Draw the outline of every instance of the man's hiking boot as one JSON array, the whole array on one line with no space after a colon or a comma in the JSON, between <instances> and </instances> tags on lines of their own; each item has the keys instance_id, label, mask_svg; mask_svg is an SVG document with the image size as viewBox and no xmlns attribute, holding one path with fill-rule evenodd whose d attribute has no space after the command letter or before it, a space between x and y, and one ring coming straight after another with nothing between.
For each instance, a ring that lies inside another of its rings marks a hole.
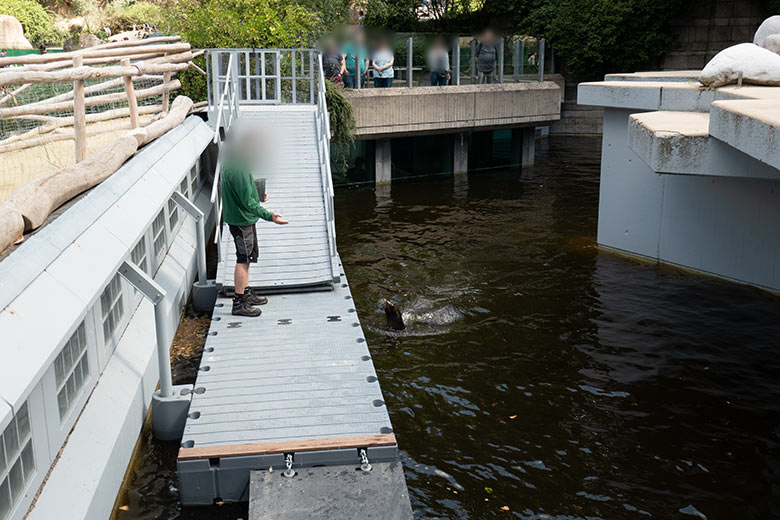
<instances>
[{"instance_id":1,"label":"man's hiking boot","mask_svg":"<svg viewBox=\"0 0 780 520\"><path fill-rule=\"evenodd\" d=\"M245 294L243 295L235 294L233 300L232 311L232 315L252 317L257 317L263 314L261 310L249 304Z\"/></svg>"},{"instance_id":2,"label":"man's hiking boot","mask_svg":"<svg viewBox=\"0 0 780 520\"><path fill-rule=\"evenodd\" d=\"M264 305L268 303L268 299L265 297L253 294L251 287L247 287L244 292L244 295L248 304L251 305Z\"/></svg>"}]
</instances>

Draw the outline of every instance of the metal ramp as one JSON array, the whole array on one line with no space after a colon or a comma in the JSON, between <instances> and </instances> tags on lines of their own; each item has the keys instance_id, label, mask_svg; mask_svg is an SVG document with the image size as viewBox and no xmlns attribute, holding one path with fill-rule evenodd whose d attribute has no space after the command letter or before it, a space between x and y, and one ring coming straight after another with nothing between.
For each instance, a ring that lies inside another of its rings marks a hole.
<instances>
[{"instance_id":1,"label":"metal ramp","mask_svg":"<svg viewBox=\"0 0 780 520\"><path fill-rule=\"evenodd\" d=\"M329 195L327 183L322 174L322 159L318 145L320 137L317 131L316 105L262 105L241 111L241 119L250 119L270 128L279 130L281 152L285 158L281 168L268 177L267 186L269 201L265 204L268 208L281 211L290 224L281 227L260 220L257 225L260 250L259 262L250 266L250 286L262 292L282 289L329 285L340 280L336 270L335 237L332 231L332 215L329 211ZM217 280L226 289L232 289L235 264L235 246L225 224L221 234Z\"/></svg>"},{"instance_id":2,"label":"metal ramp","mask_svg":"<svg viewBox=\"0 0 780 520\"><path fill-rule=\"evenodd\" d=\"M288 90L277 85L251 90L255 80L268 81L269 74L285 79L282 51L217 51L213 52L210 70L223 71L213 75L209 100L222 100L209 114L217 114L215 142L219 142L219 128L238 118L250 118L285 135L280 147L285 159L285 169L268 178L269 208L278 209L291 223L285 226L258 223L260 261L250 269L250 285L267 293L269 301L259 318L231 316L232 300L224 295L217 299L189 409L177 461L181 502L185 505L211 504L215 501L245 501L250 499L250 472L266 472L273 477L260 478L272 487L256 487L252 501L266 503L267 518L279 518L283 511L279 506L282 490L273 488L286 468L300 473L284 487L285 493L305 493L313 488L331 494L342 491L342 506L350 509L355 486L363 486L366 493L388 490L384 501L400 496L407 502L396 506L397 518L411 518L411 510L392 426L348 284L336 250L333 211L333 190L330 176L329 129L320 56L314 51L291 51L293 84L308 73L313 80L314 72L302 66L316 62L318 66L317 104L269 105L265 93L274 91L277 98ZM218 228L215 239L220 246L218 280L224 288L232 288L235 253L227 228ZM318 471L321 466L334 467L335 474L358 469L368 461L378 467L361 479L347 478L324 484L330 473ZM212 193L218 223L221 213L216 186ZM264 76L255 75L248 67L242 75L237 72L252 63ZM269 54L277 69L264 69ZM251 99L253 91L264 99ZM305 97L315 98L310 90Z\"/></svg>"}]
</instances>

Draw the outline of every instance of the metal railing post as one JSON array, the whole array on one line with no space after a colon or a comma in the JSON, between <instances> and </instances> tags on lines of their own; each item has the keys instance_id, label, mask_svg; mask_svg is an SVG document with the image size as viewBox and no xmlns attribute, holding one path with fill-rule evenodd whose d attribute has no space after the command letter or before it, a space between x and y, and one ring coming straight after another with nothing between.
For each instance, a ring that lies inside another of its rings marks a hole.
<instances>
[{"instance_id":1,"label":"metal railing post","mask_svg":"<svg viewBox=\"0 0 780 520\"><path fill-rule=\"evenodd\" d=\"M355 52L356 52L355 61L356 59L355 68L355 88L360 90L361 86L361 69L362 57L361 48L359 44L357 44Z\"/></svg>"},{"instance_id":2,"label":"metal railing post","mask_svg":"<svg viewBox=\"0 0 780 520\"><path fill-rule=\"evenodd\" d=\"M538 81L543 83L544 79L545 52L545 38L540 38L538 45L538 61L537 59L538 67Z\"/></svg>"},{"instance_id":3,"label":"metal railing post","mask_svg":"<svg viewBox=\"0 0 780 520\"><path fill-rule=\"evenodd\" d=\"M475 45L476 41L473 37L470 44L470 62L469 66L471 82L472 86L475 83L476 79L475 53Z\"/></svg>"},{"instance_id":4,"label":"metal railing post","mask_svg":"<svg viewBox=\"0 0 780 520\"><path fill-rule=\"evenodd\" d=\"M513 48L513 79L515 83L519 83L519 69L521 60L520 51L520 40L518 39L514 41Z\"/></svg>"},{"instance_id":5,"label":"metal railing post","mask_svg":"<svg viewBox=\"0 0 780 520\"><path fill-rule=\"evenodd\" d=\"M207 79L206 83L207 89L208 113L210 114L213 107L215 103L212 97L213 89L210 81ZM204 51L204 57L206 64L205 69L207 72L210 68L211 51Z\"/></svg>"},{"instance_id":6,"label":"metal railing post","mask_svg":"<svg viewBox=\"0 0 780 520\"><path fill-rule=\"evenodd\" d=\"M453 83L455 85L460 85L460 41L457 36L454 41L453 48L453 70L454 68Z\"/></svg>"},{"instance_id":7,"label":"metal railing post","mask_svg":"<svg viewBox=\"0 0 780 520\"><path fill-rule=\"evenodd\" d=\"M413 37L409 36L407 43L407 87L413 87Z\"/></svg>"},{"instance_id":8,"label":"metal railing post","mask_svg":"<svg viewBox=\"0 0 780 520\"><path fill-rule=\"evenodd\" d=\"M309 51L309 58L310 94L310 104L314 104L314 57L315 51Z\"/></svg>"},{"instance_id":9,"label":"metal railing post","mask_svg":"<svg viewBox=\"0 0 780 520\"><path fill-rule=\"evenodd\" d=\"M498 43L499 62L498 65L498 83L502 85L504 78L504 63L505 59L504 52L505 45L503 37L500 37Z\"/></svg>"},{"instance_id":10,"label":"metal railing post","mask_svg":"<svg viewBox=\"0 0 780 520\"><path fill-rule=\"evenodd\" d=\"M519 74L522 75L524 74L525 54L525 42L524 40L520 40L519 49Z\"/></svg>"},{"instance_id":11,"label":"metal railing post","mask_svg":"<svg viewBox=\"0 0 780 520\"><path fill-rule=\"evenodd\" d=\"M235 90L234 95L234 108L236 116L237 117L239 113L241 98L240 90L239 77L240 55L236 52L234 61L233 86Z\"/></svg>"},{"instance_id":12,"label":"metal railing post","mask_svg":"<svg viewBox=\"0 0 780 520\"><path fill-rule=\"evenodd\" d=\"M274 54L276 79L275 84L275 97L277 102L280 103L282 102L281 93L281 84L282 80L281 65L281 52L277 50Z\"/></svg>"},{"instance_id":13,"label":"metal railing post","mask_svg":"<svg viewBox=\"0 0 780 520\"><path fill-rule=\"evenodd\" d=\"M297 68L296 51L291 49L291 66L292 88L292 104L297 104Z\"/></svg>"}]
</instances>

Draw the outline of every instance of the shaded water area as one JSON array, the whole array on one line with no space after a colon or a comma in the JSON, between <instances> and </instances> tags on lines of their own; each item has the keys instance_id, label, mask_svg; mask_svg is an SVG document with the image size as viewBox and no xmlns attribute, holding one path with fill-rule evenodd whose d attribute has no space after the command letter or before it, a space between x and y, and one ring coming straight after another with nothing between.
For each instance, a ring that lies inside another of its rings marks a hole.
<instances>
[{"instance_id":1,"label":"shaded water area","mask_svg":"<svg viewBox=\"0 0 780 520\"><path fill-rule=\"evenodd\" d=\"M619 257L595 248L601 140L589 138L549 138L539 150L534 169L482 172L463 177L431 177L398 183L386 191L365 187L337 191L336 201L339 249L366 333L400 447L413 505L418 518L663 518L780 518L780 299L751 288ZM145 467L133 473L128 510L117 518L246 518L245 505L182 510L176 500L173 462L176 447L153 442L147 435L141 457ZM393 299L403 310L408 329L400 333L385 330L381 298Z\"/></svg>"}]
</instances>

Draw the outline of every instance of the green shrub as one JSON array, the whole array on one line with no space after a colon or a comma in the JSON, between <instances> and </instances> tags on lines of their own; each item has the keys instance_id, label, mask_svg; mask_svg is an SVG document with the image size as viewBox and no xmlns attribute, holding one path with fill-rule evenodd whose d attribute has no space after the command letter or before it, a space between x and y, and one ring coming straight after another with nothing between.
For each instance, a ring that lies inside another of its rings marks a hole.
<instances>
[{"instance_id":1,"label":"green shrub","mask_svg":"<svg viewBox=\"0 0 780 520\"><path fill-rule=\"evenodd\" d=\"M330 118L330 122L332 137L332 141L336 143L348 143L353 141L354 137L354 130L356 123L353 106L344 93L344 89L342 85L325 80L326 90L325 96Z\"/></svg>"},{"instance_id":2,"label":"green shrub","mask_svg":"<svg viewBox=\"0 0 780 520\"><path fill-rule=\"evenodd\" d=\"M35 0L2 0L0 3L0 14L4 14L14 16L22 24L26 38L35 46L42 44L60 44L65 36L54 28L53 14L43 7Z\"/></svg>"},{"instance_id":3,"label":"green shrub","mask_svg":"<svg viewBox=\"0 0 780 520\"><path fill-rule=\"evenodd\" d=\"M171 9L170 30L180 35L195 48L290 48L311 46L321 25L318 16L289 0L176 0ZM182 83L181 93L198 102L206 99L205 77L189 72L178 76ZM204 60L198 60L197 64L204 69Z\"/></svg>"}]
</instances>

